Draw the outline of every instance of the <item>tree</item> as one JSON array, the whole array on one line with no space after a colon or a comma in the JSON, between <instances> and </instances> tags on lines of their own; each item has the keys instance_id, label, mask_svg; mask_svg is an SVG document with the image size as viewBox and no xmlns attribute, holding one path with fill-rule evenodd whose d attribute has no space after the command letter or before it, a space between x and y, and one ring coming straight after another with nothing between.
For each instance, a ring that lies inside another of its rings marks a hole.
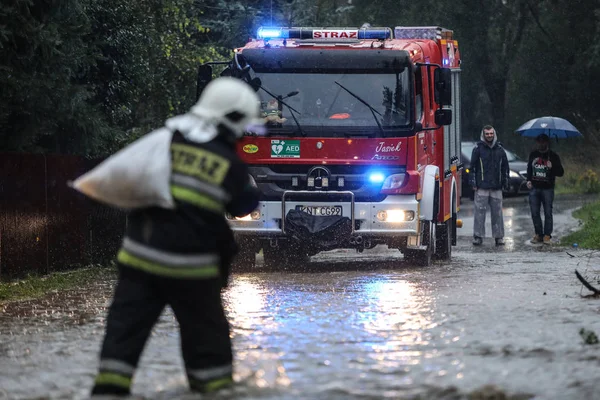
<instances>
[{"instance_id":1,"label":"tree","mask_svg":"<svg viewBox=\"0 0 600 400\"><path fill-rule=\"evenodd\" d=\"M0 85L3 89L3 95L0 101L0 138L4 150L24 150L35 151L44 146L54 149L66 149L70 151L82 151L93 144L95 132L100 136L109 133L110 129L97 107L88 102L93 95L93 86L83 78L96 55L95 49L85 46L84 37L89 31L89 23L85 10L86 2L72 0L50 1L10 0L0 11L0 25L2 29L0 40L3 55L0 67L4 73L0 76Z\"/></svg>"}]
</instances>

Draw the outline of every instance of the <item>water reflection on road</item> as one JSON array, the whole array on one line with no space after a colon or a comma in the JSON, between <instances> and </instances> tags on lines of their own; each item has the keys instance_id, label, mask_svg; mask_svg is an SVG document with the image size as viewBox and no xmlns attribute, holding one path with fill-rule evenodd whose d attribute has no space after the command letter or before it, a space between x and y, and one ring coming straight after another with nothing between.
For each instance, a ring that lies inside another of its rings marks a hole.
<instances>
[{"instance_id":1,"label":"water reflection on road","mask_svg":"<svg viewBox=\"0 0 600 400\"><path fill-rule=\"evenodd\" d=\"M575 268L591 276L600 274L600 258L595 252L527 244L531 223L523 197L506 201L507 247L497 249L489 237L481 248L472 248L470 204L466 203L460 213L465 223L451 263L437 263L430 268L418 268L404 262L399 252L378 247L357 257L356 252L341 250L317 255L306 270L282 272L237 271L224 295L235 351L236 387L207 398L261 399L382 399L536 398L541 399L598 399L597 379L600 374L600 347L584 344L577 331L583 327L600 332L600 300L581 297L581 286L572 274ZM90 289L53 295L41 301L15 303L5 306L0 315L0 399L86 398L94 376L105 315L113 284L109 279ZM189 399L206 398L188 394L179 349L179 338L171 311L164 311L141 360L133 389L136 394L155 399ZM578 205L576 198L557 203L557 237L577 225L569 216L560 214Z\"/></svg>"}]
</instances>

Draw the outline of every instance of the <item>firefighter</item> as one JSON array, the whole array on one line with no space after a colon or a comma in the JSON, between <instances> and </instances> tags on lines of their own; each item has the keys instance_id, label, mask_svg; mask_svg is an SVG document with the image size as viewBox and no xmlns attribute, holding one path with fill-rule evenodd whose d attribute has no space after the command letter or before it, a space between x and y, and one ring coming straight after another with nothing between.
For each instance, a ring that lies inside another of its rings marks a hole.
<instances>
[{"instance_id":1,"label":"firefighter","mask_svg":"<svg viewBox=\"0 0 600 400\"><path fill-rule=\"evenodd\" d=\"M191 391L206 392L217 390L232 383L232 352L229 328L221 301L221 289L227 285L230 260L236 249L232 234L224 215L244 216L256 209L258 202L258 191L249 175L247 167L236 155L235 144L249 124L259 120L259 98L250 86L235 78L221 77L208 84L198 102L188 113L167 120L165 126L173 132L171 147L172 172L171 177L171 192L176 204L174 209L152 207L130 212L122 246L117 256L119 277L108 313L98 372L91 394L128 395L140 356L153 327L166 305L171 307L179 324L182 354Z\"/></svg>"}]
</instances>

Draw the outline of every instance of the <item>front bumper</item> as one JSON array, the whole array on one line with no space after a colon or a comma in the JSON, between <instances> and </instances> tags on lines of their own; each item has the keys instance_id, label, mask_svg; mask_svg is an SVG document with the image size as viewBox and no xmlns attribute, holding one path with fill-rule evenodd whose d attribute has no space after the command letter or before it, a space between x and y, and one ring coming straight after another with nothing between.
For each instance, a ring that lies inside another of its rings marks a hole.
<instances>
[{"instance_id":1,"label":"front bumper","mask_svg":"<svg viewBox=\"0 0 600 400\"><path fill-rule=\"evenodd\" d=\"M419 204L414 195L390 195L380 202L354 202L351 195L346 201L337 201L333 202L315 201L311 198L287 200L283 204L279 201L264 201L259 204L260 217L255 220L242 220L232 219L228 220L237 237L270 239L286 237L284 216L291 210L299 206L342 206L342 215L353 220L353 230L352 235L359 235L364 238L381 239L391 239L402 237L417 236L419 232ZM391 222L377 219L378 211L400 210L411 212L414 216L411 221Z\"/></svg>"}]
</instances>

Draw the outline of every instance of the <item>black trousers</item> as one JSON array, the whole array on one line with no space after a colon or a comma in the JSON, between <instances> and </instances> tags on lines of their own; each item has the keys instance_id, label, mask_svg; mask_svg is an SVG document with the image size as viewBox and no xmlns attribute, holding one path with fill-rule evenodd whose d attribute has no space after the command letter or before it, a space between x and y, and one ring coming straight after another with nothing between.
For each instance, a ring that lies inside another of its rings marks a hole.
<instances>
[{"instance_id":1,"label":"black trousers","mask_svg":"<svg viewBox=\"0 0 600 400\"><path fill-rule=\"evenodd\" d=\"M181 349L191 388L202 386L193 381L189 371L220 371L216 377L214 373L203 374L211 379L231 379L232 353L229 326L221 301L221 283L220 279L188 280L169 278L154 275L128 267L119 265L119 278L108 314L105 335L100 356L100 370L92 393L118 393L127 394L129 390L122 380L100 379L101 375L105 376L127 375L122 366L130 366L129 381L137 366L140 356L153 327L166 305L171 307L179 324L181 339ZM113 371L109 370L111 365L121 366Z\"/></svg>"}]
</instances>

